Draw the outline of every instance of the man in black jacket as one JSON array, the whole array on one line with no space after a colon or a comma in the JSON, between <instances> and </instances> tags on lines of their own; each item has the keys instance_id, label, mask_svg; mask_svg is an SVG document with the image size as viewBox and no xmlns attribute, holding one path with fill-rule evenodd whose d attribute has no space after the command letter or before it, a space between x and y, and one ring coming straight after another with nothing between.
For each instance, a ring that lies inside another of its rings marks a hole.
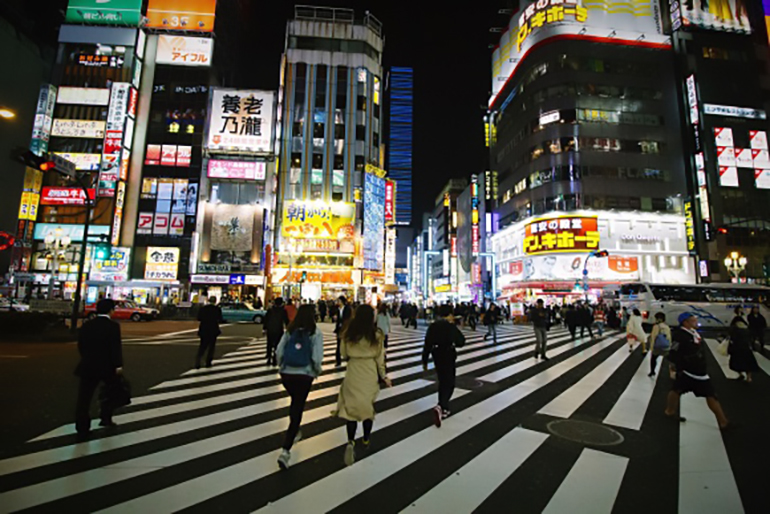
<instances>
[{"instance_id":1,"label":"man in black jacket","mask_svg":"<svg viewBox=\"0 0 770 514\"><path fill-rule=\"evenodd\" d=\"M80 330L78 341L78 350L81 358L74 374L80 378L76 410L76 429L79 436L84 439L90 432L90 405L94 394L99 384L103 382L107 388L114 387L122 373L122 351L121 332L119 324L109 319L115 308L114 300L104 299L98 302L96 307L97 317L85 323ZM109 402L101 402L100 426L113 428L116 424L112 420L113 408Z\"/></svg>"},{"instance_id":2,"label":"man in black jacket","mask_svg":"<svg viewBox=\"0 0 770 514\"><path fill-rule=\"evenodd\" d=\"M465 338L454 322L451 305L443 305L438 308L440 318L431 324L426 334L424 347L422 355L423 368L427 371L429 358L432 355L438 379L438 404L434 409L434 422L437 427L441 426L442 420L450 415L448 408L455 384L457 349L465 345Z\"/></svg>"},{"instance_id":3,"label":"man in black jacket","mask_svg":"<svg viewBox=\"0 0 770 514\"><path fill-rule=\"evenodd\" d=\"M284 332L284 330L289 324L288 314L284 307L283 299L279 297L274 300L273 305L267 313L264 320L264 324L267 340L267 366L277 366L277 362L275 352Z\"/></svg>"},{"instance_id":4,"label":"man in black jacket","mask_svg":"<svg viewBox=\"0 0 770 514\"><path fill-rule=\"evenodd\" d=\"M212 296L209 299L209 303L200 310L197 318L200 323L198 331L200 342L195 364L196 369L199 369L203 355L207 352L206 361L206 367L211 367L215 350L216 341L221 332L219 324L224 322L222 312L220 307L216 305L217 301L216 297Z\"/></svg>"},{"instance_id":5,"label":"man in black jacket","mask_svg":"<svg viewBox=\"0 0 770 514\"><path fill-rule=\"evenodd\" d=\"M707 404L716 417L721 430L728 428L730 424L723 411L721 404L716 398L714 389L707 371L706 351L703 339L697 331L698 321L695 314L687 312L679 315L679 322L680 326L672 331L672 346L669 356L672 373L675 373L675 378L667 399L666 415L672 418L677 418L680 396L691 391L697 397L706 398ZM681 422L686 420L682 417L678 417Z\"/></svg>"},{"instance_id":6,"label":"man in black jacket","mask_svg":"<svg viewBox=\"0 0 770 514\"><path fill-rule=\"evenodd\" d=\"M550 315L550 311L544 307L544 300L538 299L535 308L531 309L529 313L530 320L533 324L536 340L536 345L534 358L536 359L540 356L547 361L546 351L547 341L547 333L550 327L551 320Z\"/></svg>"},{"instance_id":7,"label":"man in black jacket","mask_svg":"<svg viewBox=\"0 0 770 514\"><path fill-rule=\"evenodd\" d=\"M344 295L340 296L338 300L339 316L338 314L335 327L336 341L336 346L335 363L337 367L340 367L342 363L341 352L341 339L348 323L352 317L352 309Z\"/></svg>"}]
</instances>

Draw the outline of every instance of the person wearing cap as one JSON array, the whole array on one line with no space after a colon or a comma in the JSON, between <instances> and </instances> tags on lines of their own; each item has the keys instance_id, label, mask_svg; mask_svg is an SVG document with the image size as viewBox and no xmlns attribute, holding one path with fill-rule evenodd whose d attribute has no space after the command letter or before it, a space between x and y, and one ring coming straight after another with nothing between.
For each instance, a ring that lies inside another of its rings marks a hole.
<instances>
[{"instance_id":1,"label":"person wearing cap","mask_svg":"<svg viewBox=\"0 0 770 514\"><path fill-rule=\"evenodd\" d=\"M682 422L686 419L677 415L681 395L691 392L697 397L706 398L707 404L716 417L720 429L725 430L731 426L723 411L721 404L716 397L714 389L707 370L706 349L702 336L697 332L698 322L697 316L689 311L678 316L679 326L672 331L672 347L669 354L669 359L671 363L671 370L674 377L672 388L667 397L666 416L677 418Z\"/></svg>"},{"instance_id":2,"label":"person wearing cap","mask_svg":"<svg viewBox=\"0 0 770 514\"><path fill-rule=\"evenodd\" d=\"M79 332L78 345L80 360L74 374L80 378L76 408L76 430L80 438L85 438L89 435L91 422L90 413L90 406L95 392L100 383L104 383L107 388L112 387L122 373L122 346L120 325L110 318L115 309L115 302L110 299L102 299L97 303L96 310L97 316L83 325ZM112 427L116 426L112 419L113 409L108 402L102 402L100 415L102 427Z\"/></svg>"}]
</instances>

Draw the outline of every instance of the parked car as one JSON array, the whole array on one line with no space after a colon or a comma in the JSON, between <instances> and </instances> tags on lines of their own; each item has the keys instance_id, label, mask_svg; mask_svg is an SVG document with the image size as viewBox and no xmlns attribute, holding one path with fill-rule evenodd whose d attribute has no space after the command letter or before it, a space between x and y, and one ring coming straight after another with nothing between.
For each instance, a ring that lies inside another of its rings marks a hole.
<instances>
[{"instance_id":1,"label":"parked car","mask_svg":"<svg viewBox=\"0 0 770 514\"><path fill-rule=\"evenodd\" d=\"M131 301L125 300L115 300L116 307L112 318L116 320L130 320L135 322L146 321L152 321L158 317L159 311L155 309L141 306ZM85 306L85 318L92 319L97 316L96 311L96 303Z\"/></svg>"},{"instance_id":2,"label":"parked car","mask_svg":"<svg viewBox=\"0 0 770 514\"><path fill-rule=\"evenodd\" d=\"M222 304L221 307L224 319L228 322L253 322L258 324L262 324L266 314L266 311L262 310L258 310L244 303L235 303L233 304Z\"/></svg>"},{"instance_id":3,"label":"parked car","mask_svg":"<svg viewBox=\"0 0 770 514\"><path fill-rule=\"evenodd\" d=\"M23 312L29 310L29 305L14 300L11 304L11 300L7 298L0 298L0 311L12 311Z\"/></svg>"}]
</instances>

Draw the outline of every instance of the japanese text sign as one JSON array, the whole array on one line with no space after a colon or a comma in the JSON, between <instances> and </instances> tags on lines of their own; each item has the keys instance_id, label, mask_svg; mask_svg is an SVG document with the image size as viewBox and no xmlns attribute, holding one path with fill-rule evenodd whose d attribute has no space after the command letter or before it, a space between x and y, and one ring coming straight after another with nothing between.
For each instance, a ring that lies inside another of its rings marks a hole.
<instances>
[{"instance_id":1,"label":"japanese text sign","mask_svg":"<svg viewBox=\"0 0 770 514\"><path fill-rule=\"evenodd\" d=\"M246 153L271 153L274 128L274 113L275 93L266 91L214 89L211 96L210 116L207 143L207 148L212 151L232 151Z\"/></svg>"},{"instance_id":2,"label":"japanese text sign","mask_svg":"<svg viewBox=\"0 0 770 514\"><path fill-rule=\"evenodd\" d=\"M354 243L355 236L355 203L341 203L305 202L295 201L285 203L282 224L282 233L283 237L298 239L331 239L343 242L348 241Z\"/></svg>"},{"instance_id":3,"label":"japanese text sign","mask_svg":"<svg viewBox=\"0 0 770 514\"><path fill-rule=\"evenodd\" d=\"M213 159L208 161L208 178L228 179L237 180L265 180L266 176L266 162L251 162L223 160L215 160Z\"/></svg>"},{"instance_id":4,"label":"japanese text sign","mask_svg":"<svg viewBox=\"0 0 770 514\"><path fill-rule=\"evenodd\" d=\"M85 205L85 193L80 187L49 187L47 186L42 188L41 205L76 205L80 206ZM95 199L95 189L89 189L88 194L91 199Z\"/></svg>"},{"instance_id":5,"label":"japanese text sign","mask_svg":"<svg viewBox=\"0 0 770 514\"><path fill-rule=\"evenodd\" d=\"M599 249L600 235L598 228L598 221L596 217L582 217L562 217L536 220L527 225L524 242L524 252L529 255L534 255L550 253L591 251Z\"/></svg>"},{"instance_id":6,"label":"japanese text sign","mask_svg":"<svg viewBox=\"0 0 770 514\"><path fill-rule=\"evenodd\" d=\"M180 258L180 252L179 248L167 247L148 247L147 252L145 271L145 280L158 280L173 281L177 279L178 269Z\"/></svg>"},{"instance_id":7,"label":"japanese text sign","mask_svg":"<svg viewBox=\"0 0 770 514\"><path fill-rule=\"evenodd\" d=\"M210 66L213 53L213 39L202 37L191 37L164 35L159 36L156 58L156 63L161 64L191 66Z\"/></svg>"},{"instance_id":8,"label":"japanese text sign","mask_svg":"<svg viewBox=\"0 0 770 514\"><path fill-rule=\"evenodd\" d=\"M385 223L389 224L395 222L395 209L396 185L395 181L391 180L386 180L385 185Z\"/></svg>"},{"instance_id":9,"label":"japanese text sign","mask_svg":"<svg viewBox=\"0 0 770 514\"><path fill-rule=\"evenodd\" d=\"M206 32L212 32L214 27L216 4L217 0L150 0L147 10L147 27L164 29Z\"/></svg>"}]
</instances>

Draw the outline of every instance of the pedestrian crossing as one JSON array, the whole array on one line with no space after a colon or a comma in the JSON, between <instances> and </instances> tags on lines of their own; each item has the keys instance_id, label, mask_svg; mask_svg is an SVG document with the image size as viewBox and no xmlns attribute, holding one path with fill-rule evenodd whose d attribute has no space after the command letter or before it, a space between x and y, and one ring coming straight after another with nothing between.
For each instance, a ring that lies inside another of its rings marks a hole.
<instances>
[{"instance_id":1,"label":"pedestrian crossing","mask_svg":"<svg viewBox=\"0 0 770 514\"><path fill-rule=\"evenodd\" d=\"M665 512L744 512L763 500L737 485L742 473L734 443L721 433L702 399L682 397L682 412L691 419L682 426L662 417L663 403L671 382L665 372L648 378L649 362L638 348L629 353L624 336L611 332L601 338L572 340L566 330L556 327L548 336L548 361L534 359L535 336L530 326L499 326L497 342L484 338L485 331L463 328L467 345L458 351L458 386L451 404L452 415L439 430L433 426L430 410L436 403L435 372L423 370L421 356L425 327L406 329L395 324L389 343L387 367L394 386L380 391L371 449L357 448L357 463L346 468L342 458L346 439L344 423L331 417L345 369L334 367L335 340L331 325L324 324L324 373L314 382L303 417L303 439L292 450L290 470L280 471L276 461L288 420L289 401L275 369L265 365L265 339L250 341L215 361L212 369L192 370L156 385L115 416L117 429L95 431L92 440L77 443L72 424L42 434L0 461L0 512L173 512L185 509L202 512L491 512L592 512L657 510ZM561 420L586 421L621 433L623 442L612 446L577 442L551 434L549 424ZM714 353L712 374L718 391L729 390L722 360ZM765 374L755 379L757 389L770 385ZM658 495L643 494L653 479ZM723 400L729 415L730 399Z\"/></svg>"}]
</instances>

